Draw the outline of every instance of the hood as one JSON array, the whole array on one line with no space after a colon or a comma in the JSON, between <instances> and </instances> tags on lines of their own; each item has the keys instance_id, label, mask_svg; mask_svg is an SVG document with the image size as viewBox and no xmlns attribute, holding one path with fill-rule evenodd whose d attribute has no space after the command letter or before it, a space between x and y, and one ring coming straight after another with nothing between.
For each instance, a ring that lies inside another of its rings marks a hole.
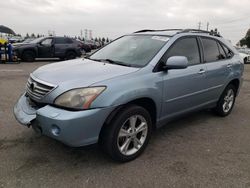
<instances>
[{"instance_id":1,"label":"hood","mask_svg":"<svg viewBox=\"0 0 250 188\"><path fill-rule=\"evenodd\" d=\"M32 47L36 45L37 44L31 43L14 43L13 46L15 48L21 48L19 47L23 48L21 47L27 47L31 46Z\"/></svg>"},{"instance_id":2,"label":"hood","mask_svg":"<svg viewBox=\"0 0 250 188\"><path fill-rule=\"evenodd\" d=\"M62 85L60 84L66 85L70 84L73 87L86 87L98 82L113 78L119 76L131 73L139 70L138 68L122 66L106 63L98 62L86 59L78 59L56 63L51 64L43 66L38 69L32 73L35 77L43 81L53 84L58 85Z\"/></svg>"}]
</instances>

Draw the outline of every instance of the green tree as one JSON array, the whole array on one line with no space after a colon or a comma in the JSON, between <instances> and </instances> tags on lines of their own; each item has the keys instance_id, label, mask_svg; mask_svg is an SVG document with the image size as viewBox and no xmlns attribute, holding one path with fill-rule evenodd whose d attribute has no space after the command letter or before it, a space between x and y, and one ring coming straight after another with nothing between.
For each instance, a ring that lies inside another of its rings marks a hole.
<instances>
[{"instance_id":1,"label":"green tree","mask_svg":"<svg viewBox=\"0 0 250 188\"><path fill-rule=\"evenodd\" d=\"M29 38L30 37L28 33L27 33L25 38Z\"/></svg>"},{"instance_id":2,"label":"green tree","mask_svg":"<svg viewBox=\"0 0 250 188\"><path fill-rule=\"evenodd\" d=\"M244 38L240 40L240 46L248 46L246 47L250 48L250 29L248 29L248 30L245 37Z\"/></svg>"}]
</instances>

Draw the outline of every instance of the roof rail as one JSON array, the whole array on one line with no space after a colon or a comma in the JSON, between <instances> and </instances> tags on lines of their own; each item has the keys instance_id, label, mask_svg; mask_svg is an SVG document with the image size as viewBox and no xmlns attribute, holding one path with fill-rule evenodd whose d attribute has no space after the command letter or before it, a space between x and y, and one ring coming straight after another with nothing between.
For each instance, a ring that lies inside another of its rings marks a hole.
<instances>
[{"instance_id":1,"label":"roof rail","mask_svg":"<svg viewBox=\"0 0 250 188\"><path fill-rule=\"evenodd\" d=\"M214 30L209 31L196 29L185 29L177 33L188 33L186 32L195 33L206 33L213 36L221 37L220 33L218 32L216 31L218 30L212 31Z\"/></svg>"},{"instance_id":2,"label":"roof rail","mask_svg":"<svg viewBox=\"0 0 250 188\"><path fill-rule=\"evenodd\" d=\"M145 30L140 30L133 33L151 32L155 32L168 31L176 31L176 34L183 33L204 33L214 36L221 37L220 33L215 29L213 32L213 30L209 31L196 29L165 29L159 30L143 29Z\"/></svg>"},{"instance_id":3,"label":"roof rail","mask_svg":"<svg viewBox=\"0 0 250 188\"><path fill-rule=\"evenodd\" d=\"M154 32L167 31L181 31L184 29L165 29L157 30L143 29L145 30L140 30L133 33L149 32Z\"/></svg>"}]
</instances>

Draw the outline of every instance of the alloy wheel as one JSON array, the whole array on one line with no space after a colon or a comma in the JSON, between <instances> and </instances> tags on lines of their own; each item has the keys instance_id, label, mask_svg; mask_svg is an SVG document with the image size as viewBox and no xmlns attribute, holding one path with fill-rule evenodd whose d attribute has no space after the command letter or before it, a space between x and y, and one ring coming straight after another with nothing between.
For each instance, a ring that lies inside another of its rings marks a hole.
<instances>
[{"instance_id":1,"label":"alloy wheel","mask_svg":"<svg viewBox=\"0 0 250 188\"><path fill-rule=\"evenodd\" d=\"M148 132L148 126L147 122L143 116L139 115L134 115L130 117L123 123L123 124L119 132L117 140L117 144L120 152L124 155L129 156L134 154L140 150L140 149L143 145L146 139Z\"/></svg>"},{"instance_id":2,"label":"alloy wheel","mask_svg":"<svg viewBox=\"0 0 250 188\"><path fill-rule=\"evenodd\" d=\"M234 102L235 95L233 89L229 89L226 94L224 98L223 109L224 112L227 113L230 111L233 106Z\"/></svg>"}]
</instances>

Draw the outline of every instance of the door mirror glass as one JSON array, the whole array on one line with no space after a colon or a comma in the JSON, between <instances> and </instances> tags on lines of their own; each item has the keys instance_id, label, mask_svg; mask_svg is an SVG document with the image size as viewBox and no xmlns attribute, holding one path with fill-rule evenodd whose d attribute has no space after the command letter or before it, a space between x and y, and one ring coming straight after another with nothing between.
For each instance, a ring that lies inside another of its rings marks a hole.
<instances>
[{"instance_id":1,"label":"door mirror glass","mask_svg":"<svg viewBox=\"0 0 250 188\"><path fill-rule=\"evenodd\" d=\"M167 69L183 69L187 68L188 64L188 59L184 56L173 56L169 58L168 58L166 62L165 63L164 68Z\"/></svg>"}]
</instances>

